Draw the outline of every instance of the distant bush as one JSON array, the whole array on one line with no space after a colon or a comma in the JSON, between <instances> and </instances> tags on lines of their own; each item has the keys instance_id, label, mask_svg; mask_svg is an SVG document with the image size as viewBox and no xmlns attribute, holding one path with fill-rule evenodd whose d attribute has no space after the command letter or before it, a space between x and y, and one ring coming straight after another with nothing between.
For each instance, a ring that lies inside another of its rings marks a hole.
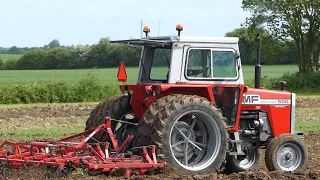
<instances>
[{"instance_id":1,"label":"distant bush","mask_svg":"<svg viewBox=\"0 0 320 180\"><path fill-rule=\"evenodd\" d=\"M3 62L2 69L7 70L12 70L16 69L17 60L15 58L12 58L8 59L4 64Z\"/></svg>"},{"instance_id":2,"label":"distant bush","mask_svg":"<svg viewBox=\"0 0 320 180\"><path fill-rule=\"evenodd\" d=\"M0 104L7 104L30 103L55 103L78 102L85 102L102 101L100 100L116 95L121 91L115 91L113 87L108 85L101 80L96 77L90 76L76 83L52 82L54 83L36 83L30 84L14 85L0 86Z\"/></svg>"}]
</instances>

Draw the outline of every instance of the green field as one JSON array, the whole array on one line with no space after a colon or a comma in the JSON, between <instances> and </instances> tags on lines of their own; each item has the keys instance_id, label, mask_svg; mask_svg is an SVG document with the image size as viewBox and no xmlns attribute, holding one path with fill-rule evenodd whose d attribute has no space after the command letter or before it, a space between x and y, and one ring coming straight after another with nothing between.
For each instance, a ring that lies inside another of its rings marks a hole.
<instances>
[{"instance_id":1,"label":"green field","mask_svg":"<svg viewBox=\"0 0 320 180\"><path fill-rule=\"evenodd\" d=\"M0 54L0 59L4 62L5 62L10 59L12 58L17 59L21 57L23 55L21 54Z\"/></svg>"},{"instance_id":2,"label":"green field","mask_svg":"<svg viewBox=\"0 0 320 180\"><path fill-rule=\"evenodd\" d=\"M104 81L111 83L117 83L117 77L116 79L118 68L105 68L103 69L92 69L70 70L4 70L0 71L0 84L16 84L42 82L77 82L82 79L88 76L89 74L100 77ZM298 71L297 65L266 65L262 67L262 77L278 77L282 75L287 72L294 72ZM138 71L138 67L126 67L128 78L128 83L135 83ZM243 69L245 80L254 80L254 66L243 66ZM167 68L163 68L163 69L165 75Z\"/></svg>"}]
</instances>

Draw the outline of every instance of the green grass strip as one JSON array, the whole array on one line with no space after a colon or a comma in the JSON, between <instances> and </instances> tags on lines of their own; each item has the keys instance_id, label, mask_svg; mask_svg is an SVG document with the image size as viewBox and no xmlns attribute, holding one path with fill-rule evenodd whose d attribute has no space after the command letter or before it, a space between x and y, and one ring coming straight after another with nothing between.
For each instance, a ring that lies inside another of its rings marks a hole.
<instances>
[{"instance_id":1,"label":"green grass strip","mask_svg":"<svg viewBox=\"0 0 320 180\"><path fill-rule=\"evenodd\" d=\"M315 132L320 133L320 118L319 116L319 120L311 121L306 121L296 122L296 128L295 126L296 131L305 132Z\"/></svg>"}]
</instances>

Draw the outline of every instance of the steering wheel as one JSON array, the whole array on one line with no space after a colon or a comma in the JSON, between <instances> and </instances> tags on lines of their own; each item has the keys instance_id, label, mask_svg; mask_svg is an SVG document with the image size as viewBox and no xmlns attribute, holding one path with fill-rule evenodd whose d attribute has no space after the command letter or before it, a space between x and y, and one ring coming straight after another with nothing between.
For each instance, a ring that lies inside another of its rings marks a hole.
<instances>
[{"instance_id":1,"label":"steering wheel","mask_svg":"<svg viewBox=\"0 0 320 180\"><path fill-rule=\"evenodd\" d=\"M209 74L207 76L208 78L211 74L211 67L206 66L202 66L201 72L195 76L196 78L199 74L203 74L205 72L203 71L209 70Z\"/></svg>"}]
</instances>

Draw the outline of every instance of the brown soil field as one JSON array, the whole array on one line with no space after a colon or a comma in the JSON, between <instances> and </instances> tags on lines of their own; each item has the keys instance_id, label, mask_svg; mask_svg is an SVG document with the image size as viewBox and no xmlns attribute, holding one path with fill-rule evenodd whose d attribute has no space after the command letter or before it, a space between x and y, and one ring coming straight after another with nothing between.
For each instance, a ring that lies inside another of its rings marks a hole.
<instances>
[{"instance_id":1,"label":"brown soil field","mask_svg":"<svg viewBox=\"0 0 320 180\"><path fill-rule=\"evenodd\" d=\"M320 180L320 133L306 133L304 141L307 146L309 155L309 161L307 169L301 172L292 173L272 172L268 172L263 161L261 162L261 168L257 171L227 174L194 175L185 175L175 171L168 167L160 174L150 176L132 177L129 179L148 179L164 179L162 180L173 179L181 180L188 179L202 180L209 179L224 179L228 180L245 179L259 179L263 180L268 179L316 179ZM0 119L9 121L13 119L22 118L46 118L78 116L87 116L96 105L88 105L82 104L80 105L68 105L24 108L0 108ZM0 168L0 179L50 179L47 172L40 169L36 169L32 168L16 170L17 169L8 169ZM303 108L310 109L314 108L318 109L320 106L320 98L297 98L297 108ZM93 176L73 174L61 179L125 179L127 178L102 175ZM309 120L307 115L298 115L299 119L303 121ZM313 116L312 120L316 120Z\"/></svg>"},{"instance_id":2,"label":"brown soil field","mask_svg":"<svg viewBox=\"0 0 320 180\"><path fill-rule=\"evenodd\" d=\"M85 116L89 115L91 111L96 105L94 104L74 104L70 105L49 105L45 107L40 107L18 108L0 108L0 119L7 119L28 118L32 117L39 118L65 117L76 116ZM297 107L300 108L320 108L320 98L297 98Z\"/></svg>"}]
</instances>

